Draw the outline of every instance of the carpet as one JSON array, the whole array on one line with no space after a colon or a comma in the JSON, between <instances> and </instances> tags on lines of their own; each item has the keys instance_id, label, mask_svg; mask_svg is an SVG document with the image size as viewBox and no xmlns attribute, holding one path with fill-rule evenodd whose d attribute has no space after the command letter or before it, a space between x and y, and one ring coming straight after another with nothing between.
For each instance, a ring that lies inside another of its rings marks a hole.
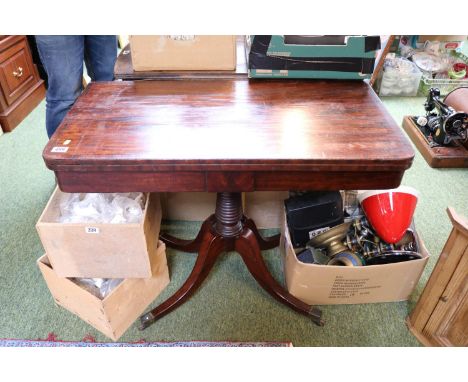
<instances>
[{"instance_id":1,"label":"carpet","mask_svg":"<svg viewBox=\"0 0 468 382\"><path fill-rule=\"evenodd\" d=\"M170 347L292 347L291 342L248 342L226 341L186 341L166 342L162 341L158 342L148 342L144 339L134 342L97 342L94 337L90 336L85 337L82 341L66 341L60 340L51 332L46 339L29 340L19 339L0 339L0 347L161 347L165 348Z\"/></svg>"}]
</instances>

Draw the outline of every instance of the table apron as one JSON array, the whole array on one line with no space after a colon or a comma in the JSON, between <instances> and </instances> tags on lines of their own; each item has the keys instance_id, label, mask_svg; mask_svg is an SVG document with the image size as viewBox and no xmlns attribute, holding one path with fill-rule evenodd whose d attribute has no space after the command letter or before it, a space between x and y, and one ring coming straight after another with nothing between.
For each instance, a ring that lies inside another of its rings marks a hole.
<instances>
[{"instance_id":1,"label":"table apron","mask_svg":"<svg viewBox=\"0 0 468 382\"><path fill-rule=\"evenodd\" d=\"M132 192L136 191L147 192L239 192L266 191L305 190L371 189L386 189L398 187L404 174L404 170L380 171L288 171L224 172L205 171L195 172L147 172L131 171L127 172L91 171L86 172L85 171L55 171L60 189L65 192Z\"/></svg>"}]
</instances>

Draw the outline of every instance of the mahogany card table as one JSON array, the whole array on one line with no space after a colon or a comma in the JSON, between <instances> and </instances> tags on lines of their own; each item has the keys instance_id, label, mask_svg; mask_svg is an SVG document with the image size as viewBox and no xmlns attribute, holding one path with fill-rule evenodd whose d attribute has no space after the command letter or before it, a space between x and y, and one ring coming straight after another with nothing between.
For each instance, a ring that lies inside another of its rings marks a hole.
<instances>
[{"instance_id":1,"label":"mahogany card table","mask_svg":"<svg viewBox=\"0 0 468 382\"><path fill-rule=\"evenodd\" d=\"M163 303L140 318L141 330L185 302L203 282L221 252L237 251L252 275L267 292L282 303L312 319L316 324L323 325L320 311L294 297L271 276L260 251L273 248L279 244L279 235L265 239L259 233L253 221L242 213L241 192L284 190L387 189L398 186L406 169L412 165L414 152L410 144L371 88L365 82L347 81L210 80L123 81L91 83L79 98L45 148L43 154L47 167L55 172L60 189L65 192L170 192L199 191L218 192L215 212L203 224L197 237L193 241L180 240L163 233L160 238L170 247L198 254L193 270L183 286Z\"/></svg>"}]
</instances>

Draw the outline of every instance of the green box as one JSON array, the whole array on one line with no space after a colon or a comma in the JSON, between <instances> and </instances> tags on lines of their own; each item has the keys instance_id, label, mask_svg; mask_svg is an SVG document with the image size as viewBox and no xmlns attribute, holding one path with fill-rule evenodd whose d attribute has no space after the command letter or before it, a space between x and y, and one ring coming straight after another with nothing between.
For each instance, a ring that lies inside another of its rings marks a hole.
<instances>
[{"instance_id":1,"label":"green box","mask_svg":"<svg viewBox=\"0 0 468 382\"><path fill-rule=\"evenodd\" d=\"M376 50L380 48L380 36L292 36L280 35L262 36L256 35L247 37L247 53L249 62L248 71L249 78L306 78L329 79L348 79L361 80L371 77L374 67Z\"/></svg>"}]
</instances>

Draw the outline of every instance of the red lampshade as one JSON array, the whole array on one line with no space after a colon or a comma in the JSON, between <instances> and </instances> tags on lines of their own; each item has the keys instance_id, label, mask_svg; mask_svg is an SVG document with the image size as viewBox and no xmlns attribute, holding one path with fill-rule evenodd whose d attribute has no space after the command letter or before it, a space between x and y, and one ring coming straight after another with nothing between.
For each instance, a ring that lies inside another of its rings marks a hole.
<instances>
[{"instance_id":1,"label":"red lampshade","mask_svg":"<svg viewBox=\"0 0 468 382\"><path fill-rule=\"evenodd\" d=\"M370 224L371 224L378 236L387 243L396 243L401 240L411 223L416 206L419 194L414 188L406 186L401 186L397 188L389 190L374 190L359 192L358 199Z\"/></svg>"}]
</instances>

